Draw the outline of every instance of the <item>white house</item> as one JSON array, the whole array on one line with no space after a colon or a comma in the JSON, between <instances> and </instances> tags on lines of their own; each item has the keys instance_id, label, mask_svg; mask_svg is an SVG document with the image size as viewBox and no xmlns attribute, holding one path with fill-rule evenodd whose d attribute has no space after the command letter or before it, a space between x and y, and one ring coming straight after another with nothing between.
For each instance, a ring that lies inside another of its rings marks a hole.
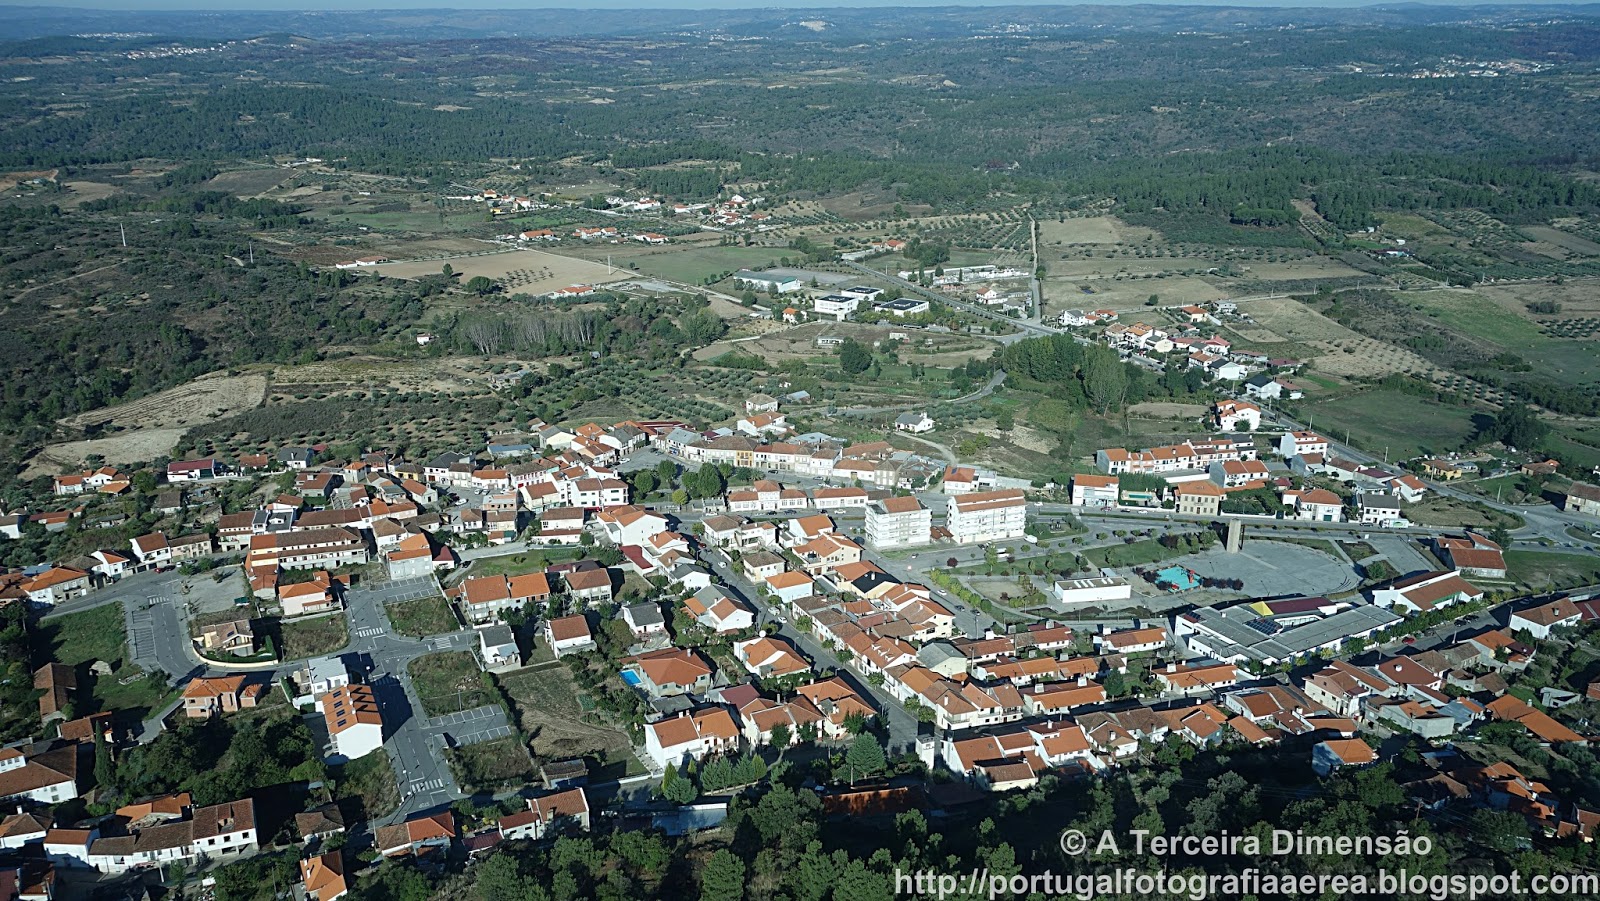
<instances>
[{"instance_id":1,"label":"white house","mask_svg":"<svg viewBox=\"0 0 1600 901\"><path fill-rule=\"evenodd\" d=\"M786 571L766 578L766 586L782 603L787 604L804 597L815 594L814 581L802 572Z\"/></svg>"},{"instance_id":2,"label":"white house","mask_svg":"<svg viewBox=\"0 0 1600 901\"><path fill-rule=\"evenodd\" d=\"M816 298L812 305L813 313L819 316L828 316L833 318L837 321L844 321L858 309L860 298L841 294L835 294Z\"/></svg>"},{"instance_id":3,"label":"white house","mask_svg":"<svg viewBox=\"0 0 1600 901\"><path fill-rule=\"evenodd\" d=\"M358 759L381 748L383 741L383 721L371 686L360 684L338 686L316 700L316 706L323 713L332 744L332 751L328 759L335 764Z\"/></svg>"},{"instance_id":4,"label":"white house","mask_svg":"<svg viewBox=\"0 0 1600 901\"><path fill-rule=\"evenodd\" d=\"M903 413L895 419L895 426L897 430L918 434L924 433L932 430L935 425L934 420L924 412L917 413Z\"/></svg>"},{"instance_id":5,"label":"white house","mask_svg":"<svg viewBox=\"0 0 1600 901\"><path fill-rule=\"evenodd\" d=\"M544 625L544 636L554 654L558 657L572 653L579 653L595 649L596 645L586 617L580 614L562 617L546 621Z\"/></svg>"},{"instance_id":6,"label":"white house","mask_svg":"<svg viewBox=\"0 0 1600 901\"><path fill-rule=\"evenodd\" d=\"M1510 615L1508 626L1513 632L1526 631L1534 637L1541 640L1548 639L1554 630L1577 625L1582 621L1582 614L1578 607L1569 599L1563 597L1552 602L1536 607L1515 612Z\"/></svg>"},{"instance_id":7,"label":"white house","mask_svg":"<svg viewBox=\"0 0 1600 901\"><path fill-rule=\"evenodd\" d=\"M1260 427L1262 412L1259 406L1250 402L1226 399L1216 402L1213 411L1218 427L1225 432L1239 431L1242 423L1245 431L1257 431Z\"/></svg>"},{"instance_id":8,"label":"white house","mask_svg":"<svg viewBox=\"0 0 1600 901\"><path fill-rule=\"evenodd\" d=\"M710 755L735 751L739 748L740 729L729 712L723 707L712 707L645 724L645 749L648 756L662 769L668 764L681 765L687 760L699 760Z\"/></svg>"},{"instance_id":9,"label":"white house","mask_svg":"<svg viewBox=\"0 0 1600 901\"><path fill-rule=\"evenodd\" d=\"M1374 605L1390 608L1402 613L1422 613L1464 602L1471 602L1483 598L1483 592L1469 583L1455 571L1438 571L1418 574L1375 589L1373 595Z\"/></svg>"}]
</instances>

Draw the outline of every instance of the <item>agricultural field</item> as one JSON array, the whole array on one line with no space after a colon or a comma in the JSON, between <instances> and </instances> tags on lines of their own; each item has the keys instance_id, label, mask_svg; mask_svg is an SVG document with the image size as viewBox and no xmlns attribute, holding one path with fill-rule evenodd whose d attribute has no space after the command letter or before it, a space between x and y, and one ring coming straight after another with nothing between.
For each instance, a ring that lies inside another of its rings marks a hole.
<instances>
[{"instance_id":1,"label":"agricultural field","mask_svg":"<svg viewBox=\"0 0 1600 901\"><path fill-rule=\"evenodd\" d=\"M1376 455L1386 452L1389 459L1405 459L1423 454L1438 455L1460 448L1480 430L1478 418L1487 416L1464 408L1444 405L1419 396L1391 390L1369 390L1306 404L1300 413L1311 418L1315 428L1335 439L1345 440Z\"/></svg>"},{"instance_id":2,"label":"agricultural field","mask_svg":"<svg viewBox=\"0 0 1600 901\"><path fill-rule=\"evenodd\" d=\"M703 284L709 278L742 269L763 268L775 263L788 252L780 248L725 246L692 246L666 250L652 249L648 253L631 256L627 259L642 273L682 284L695 285Z\"/></svg>"},{"instance_id":3,"label":"agricultural field","mask_svg":"<svg viewBox=\"0 0 1600 901\"><path fill-rule=\"evenodd\" d=\"M114 465L148 461L171 452L188 427L255 409L263 402L268 382L266 375L259 373L232 375L219 371L185 384L126 404L89 411L59 420L61 428L85 435L84 439L48 445L30 464L30 474L47 474L78 466L88 455L98 455Z\"/></svg>"},{"instance_id":4,"label":"agricultural field","mask_svg":"<svg viewBox=\"0 0 1600 901\"><path fill-rule=\"evenodd\" d=\"M600 263L536 250L510 250L414 261L381 264L371 268L383 276L412 279L439 273L444 265L449 264L463 282L482 275L503 286L508 293L540 294L575 285L598 285L628 279L632 273Z\"/></svg>"},{"instance_id":5,"label":"agricultural field","mask_svg":"<svg viewBox=\"0 0 1600 901\"><path fill-rule=\"evenodd\" d=\"M225 191L244 198L264 195L299 174L293 170L273 167L243 169L220 173L204 184L206 190Z\"/></svg>"},{"instance_id":6,"label":"agricultural field","mask_svg":"<svg viewBox=\"0 0 1600 901\"><path fill-rule=\"evenodd\" d=\"M522 671L502 678L502 685L513 701L514 713L523 732L529 736L533 752L540 761L576 757L607 757L628 752L632 743L625 732L599 722L587 696L579 690L569 670L564 665L556 664Z\"/></svg>"},{"instance_id":7,"label":"agricultural field","mask_svg":"<svg viewBox=\"0 0 1600 901\"><path fill-rule=\"evenodd\" d=\"M1090 217L1065 218L1059 221L1046 217L1039 220L1039 238L1042 248L1063 245L1092 244L1132 244L1153 240L1157 234L1153 229L1137 226L1130 226L1114 216L1096 216Z\"/></svg>"},{"instance_id":8,"label":"agricultural field","mask_svg":"<svg viewBox=\"0 0 1600 901\"><path fill-rule=\"evenodd\" d=\"M468 652L453 651L425 655L412 661L407 669L426 716L435 717L497 703L496 694L486 686L474 655Z\"/></svg>"}]
</instances>

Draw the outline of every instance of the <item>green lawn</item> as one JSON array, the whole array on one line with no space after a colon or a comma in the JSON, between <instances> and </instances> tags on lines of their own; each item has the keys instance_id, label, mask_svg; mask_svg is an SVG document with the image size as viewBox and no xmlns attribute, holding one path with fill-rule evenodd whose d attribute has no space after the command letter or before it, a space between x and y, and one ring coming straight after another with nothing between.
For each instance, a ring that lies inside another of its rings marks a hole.
<instances>
[{"instance_id":1,"label":"green lawn","mask_svg":"<svg viewBox=\"0 0 1600 901\"><path fill-rule=\"evenodd\" d=\"M52 657L58 662L71 666L102 660L115 665L124 659L126 648L126 634L124 610L121 603L115 603L45 621L41 625L44 646L50 648Z\"/></svg>"},{"instance_id":2,"label":"green lawn","mask_svg":"<svg viewBox=\"0 0 1600 901\"><path fill-rule=\"evenodd\" d=\"M1477 431L1472 410L1444 405L1398 391L1372 390L1305 405L1304 413L1312 419L1312 429L1337 440L1346 441L1371 453L1380 454L1387 450L1389 459L1403 459L1424 454L1435 455L1460 448Z\"/></svg>"},{"instance_id":3,"label":"green lawn","mask_svg":"<svg viewBox=\"0 0 1600 901\"><path fill-rule=\"evenodd\" d=\"M1431 492L1422 500L1403 509L1402 513L1410 521L1420 525L1454 528L1465 527L1491 529L1497 523L1504 524L1507 529L1515 529L1523 524L1522 519L1512 514L1499 512L1479 503L1447 497Z\"/></svg>"},{"instance_id":4,"label":"green lawn","mask_svg":"<svg viewBox=\"0 0 1600 901\"><path fill-rule=\"evenodd\" d=\"M1195 547L1166 548L1154 539L1144 539L1132 543L1092 549L1083 552L1084 559L1094 566L1118 568L1153 563L1199 552Z\"/></svg>"},{"instance_id":5,"label":"green lawn","mask_svg":"<svg viewBox=\"0 0 1600 901\"><path fill-rule=\"evenodd\" d=\"M435 596L386 605L386 612L394 628L401 633L418 637L456 631L461 627L443 596Z\"/></svg>"},{"instance_id":6,"label":"green lawn","mask_svg":"<svg viewBox=\"0 0 1600 901\"><path fill-rule=\"evenodd\" d=\"M1585 555L1549 553L1511 550L1505 553L1509 576L1535 589L1567 587L1600 582L1600 558Z\"/></svg>"},{"instance_id":7,"label":"green lawn","mask_svg":"<svg viewBox=\"0 0 1600 901\"><path fill-rule=\"evenodd\" d=\"M426 715L432 717L474 708L497 702L498 696L486 686L474 656L467 652L446 652L426 655L416 659L409 665L408 670Z\"/></svg>"},{"instance_id":8,"label":"green lawn","mask_svg":"<svg viewBox=\"0 0 1600 901\"><path fill-rule=\"evenodd\" d=\"M779 248L723 246L689 248L634 258L629 261L637 264L640 272L678 282L692 285L701 284L707 277L737 270L763 268L788 253Z\"/></svg>"},{"instance_id":9,"label":"green lawn","mask_svg":"<svg viewBox=\"0 0 1600 901\"><path fill-rule=\"evenodd\" d=\"M1490 300L1473 294L1455 291L1424 291L1404 294L1405 300L1423 307L1424 313L1445 323L1455 330L1484 339L1520 354L1553 340L1545 336L1532 321L1507 310Z\"/></svg>"},{"instance_id":10,"label":"green lawn","mask_svg":"<svg viewBox=\"0 0 1600 901\"><path fill-rule=\"evenodd\" d=\"M349 643L348 625L343 613L311 619L282 622L280 626L282 637L279 649L283 660L294 660L330 654L343 648Z\"/></svg>"},{"instance_id":11,"label":"green lawn","mask_svg":"<svg viewBox=\"0 0 1600 901\"><path fill-rule=\"evenodd\" d=\"M482 558L473 561L468 569L468 575L474 578L493 575L517 575L542 570L551 564L580 559L584 553L582 549L559 550L545 550Z\"/></svg>"}]
</instances>

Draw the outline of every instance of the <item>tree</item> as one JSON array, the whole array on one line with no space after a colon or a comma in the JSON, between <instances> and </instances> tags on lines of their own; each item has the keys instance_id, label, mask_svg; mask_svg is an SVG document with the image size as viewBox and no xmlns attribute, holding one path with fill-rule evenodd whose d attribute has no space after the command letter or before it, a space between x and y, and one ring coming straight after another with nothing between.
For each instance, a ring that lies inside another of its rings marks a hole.
<instances>
[{"instance_id":1,"label":"tree","mask_svg":"<svg viewBox=\"0 0 1600 901\"><path fill-rule=\"evenodd\" d=\"M726 849L720 849L708 859L701 875L701 901L742 901L745 892L746 870L744 862Z\"/></svg>"},{"instance_id":2,"label":"tree","mask_svg":"<svg viewBox=\"0 0 1600 901\"><path fill-rule=\"evenodd\" d=\"M867 732L856 736L846 754L845 762L851 773L850 778L852 785L857 778L876 774L886 770L887 763L882 746L875 737Z\"/></svg>"},{"instance_id":3,"label":"tree","mask_svg":"<svg viewBox=\"0 0 1600 901\"><path fill-rule=\"evenodd\" d=\"M95 750L94 776L97 787L103 791L113 787L115 783L115 766L109 745L102 735L98 734L94 738Z\"/></svg>"},{"instance_id":4,"label":"tree","mask_svg":"<svg viewBox=\"0 0 1600 901\"><path fill-rule=\"evenodd\" d=\"M847 339L840 347L839 358L841 371L848 375L855 375L866 371L871 366L873 361L871 352L864 346L852 339Z\"/></svg>"},{"instance_id":5,"label":"tree","mask_svg":"<svg viewBox=\"0 0 1600 901\"><path fill-rule=\"evenodd\" d=\"M691 803L699 794L697 787L692 779L678 774L673 766L669 764L664 773L660 789L661 796L667 800L680 805Z\"/></svg>"},{"instance_id":6,"label":"tree","mask_svg":"<svg viewBox=\"0 0 1600 901\"><path fill-rule=\"evenodd\" d=\"M1126 676L1123 672L1113 669L1108 673L1103 681L1103 686L1108 697L1119 698L1125 695L1128 689Z\"/></svg>"},{"instance_id":7,"label":"tree","mask_svg":"<svg viewBox=\"0 0 1600 901\"><path fill-rule=\"evenodd\" d=\"M1485 432L1487 437L1501 442L1508 446L1524 450L1536 449L1541 446L1549 431L1548 425L1526 406L1519 403L1508 403L1503 406Z\"/></svg>"},{"instance_id":8,"label":"tree","mask_svg":"<svg viewBox=\"0 0 1600 901\"><path fill-rule=\"evenodd\" d=\"M781 752L789 747L792 738L791 729L787 724L779 723L771 731L771 744Z\"/></svg>"},{"instance_id":9,"label":"tree","mask_svg":"<svg viewBox=\"0 0 1600 901\"><path fill-rule=\"evenodd\" d=\"M1102 415L1121 406L1128 387L1128 376L1124 365L1115 352L1108 348L1095 346L1084 351L1084 388L1090 402Z\"/></svg>"},{"instance_id":10,"label":"tree","mask_svg":"<svg viewBox=\"0 0 1600 901\"><path fill-rule=\"evenodd\" d=\"M490 279L484 276L474 276L465 283L465 289L469 292L479 296L484 296L490 293L494 290L494 282Z\"/></svg>"},{"instance_id":11,"label":"tree","mask_svg":"<svg viewBox=\"0 0 1600 901\"><path fill-rule=\"evenodd\" d=\"M543 901L549 894L520 870L518 857L508 854L495 854L476 868L476 894L484 901Z\"/></svg>"}]
</instances>

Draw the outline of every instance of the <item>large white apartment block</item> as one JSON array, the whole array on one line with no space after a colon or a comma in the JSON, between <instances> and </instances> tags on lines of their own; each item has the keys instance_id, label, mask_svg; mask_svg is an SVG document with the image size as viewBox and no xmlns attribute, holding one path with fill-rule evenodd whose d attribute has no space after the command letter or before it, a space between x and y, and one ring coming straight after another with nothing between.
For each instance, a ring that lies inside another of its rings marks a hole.
<instances>
[{"instance_id":1,"label":"large white apartment block","mask_svg":"<svg viewBox=\"0 0 1600 901\"><path fill-rule=\"evenodd\" d=\"M1024 535L1026 526L1026 499L1020 488L957 495L948 504L947 527L956 543L970 543L1018 538Z\"/></svg>"},{"instance_id":2,"label":"large white apartment block","mask_svg":"<svg viewBox=\"0 0 1600 901\"><path fill-rule=\"evenodd\" d=\"M888 498L867 505L865 520L865 533L867 542L877 549L929 543L931 527L931 512L914 496Z\"/></svg>"}]
</instances>

